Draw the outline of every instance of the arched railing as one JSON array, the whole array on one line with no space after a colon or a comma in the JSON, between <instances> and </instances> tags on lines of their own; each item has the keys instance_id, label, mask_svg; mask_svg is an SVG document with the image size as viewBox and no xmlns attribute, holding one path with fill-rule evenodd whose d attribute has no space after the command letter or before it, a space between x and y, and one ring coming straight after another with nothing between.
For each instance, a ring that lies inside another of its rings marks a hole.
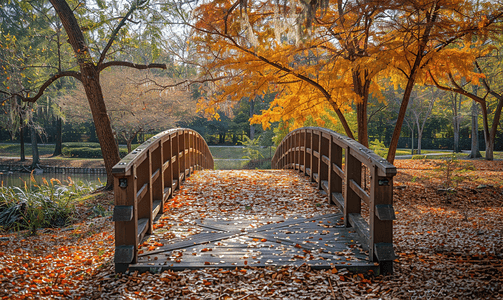
<instances>
[{"instance_id":1,"label":"arched railing","mask_svg":"<svg viewBox=\"0 0 503 300\"><path fill-rule=\"evenodd\" d=\"M178 128L165 131L151 138L130 153L113 167L115 205L113 215L113 221L115 221L115 256L114 260L116 272L125 272L129 264L137 263L138 246L146 234L151 234L153 230L153 222L158 213L162 211L165 202L173 195L173 191L179 188L182 181L197 169L214 169L213 158L204 139L195 130Z\"/></svg>"},{"instance_id":2,"label":"arched railing","mask_svg":"<svg viewBox=\"0 0 503 300\"><path fill-rule=\"evenodd\" d=\"M362 239L364 249L368 250L370 261L379 262L382 273L392 273L392 264L395 257L393 247L393 221L395 217L393 206L393 178L396 174L395 166L354 140L327 129L312 127L306 127L292 131L286 136L278 147L272 159L272 167L278 169L296 169L308 176L310 180L317 183L319 188L326 192L330 202L338 205L344 215L345 226L355 228ZM368 223L362 215L362 200L368 205Z\"/></svg>"}]
</instances>

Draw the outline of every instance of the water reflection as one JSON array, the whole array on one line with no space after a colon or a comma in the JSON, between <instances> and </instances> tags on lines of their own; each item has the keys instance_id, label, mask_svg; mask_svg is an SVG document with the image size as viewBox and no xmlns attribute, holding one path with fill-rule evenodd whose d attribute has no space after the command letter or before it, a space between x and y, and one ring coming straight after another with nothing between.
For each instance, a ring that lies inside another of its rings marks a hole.
<instances>
[{"instance_id":1,"label":"water reflection","mask_svg":"<svg viewBox=\"0 0 503 300\"><path fill-rule=\"evenodd\" d=\"M88 182L95 185L100 185L100 179L103 184L106 183L106 174L73 174L51 173L44 173L37 175L33 175L38 184L42 184L44 178L48 181L52 178L60 180L63 185L67 185L69 181L68 177L71 177L72 180L77 183L78 181ZM0 172L0 178L2 186L13 186L24 187L24 182L27 182L28 185L30 181L30 173L12 172L7 172L3 171L5 172Z\"/></svg>"}]
</instances>

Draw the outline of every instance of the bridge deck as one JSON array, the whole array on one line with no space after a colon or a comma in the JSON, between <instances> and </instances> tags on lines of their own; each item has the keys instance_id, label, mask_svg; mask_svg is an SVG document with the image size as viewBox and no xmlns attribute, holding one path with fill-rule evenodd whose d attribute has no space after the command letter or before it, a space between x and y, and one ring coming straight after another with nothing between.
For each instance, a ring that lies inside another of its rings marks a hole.
<instances>
[{"instance_id":1,"label":"bridge deck","mask_svg":"<svg viewBox=\"0 0 503 300\"><path fill-rule=\"evenodd\" d=\"M354 230L344 227L342 215L335 206L327 204L327 198L316 190L305 178L296 172L280 170L257 171L201 171L187 179L181 191L165 207L166 211L157 222L157 229L145 239L140 249L138 263L129 266L130 270L148 271L192 269L209 267L226 269L240 267L259 267L308 264L314 268L345 268L362 273L371 269L377 272L378 265L368 260L368 252L361 248L362 242Z\"/></svg>"}]
</instances>

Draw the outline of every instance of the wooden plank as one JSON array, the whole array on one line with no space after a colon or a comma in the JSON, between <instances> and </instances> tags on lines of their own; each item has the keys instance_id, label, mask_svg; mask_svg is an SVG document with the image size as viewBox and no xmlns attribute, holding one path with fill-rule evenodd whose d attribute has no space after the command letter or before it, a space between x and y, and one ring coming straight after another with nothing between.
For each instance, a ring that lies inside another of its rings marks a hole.
<instances>
[{"instance_id":1,"label":"wooden plank","mask_svg":"<svg viewBox=\"0 0 503 300\"><path fill-rule=\"evenodd\" d=\"M368 246L370 242L370 232L369 227L367 223L360 214L353 213L349 213L349 222L351 226L355 228L362 239L364 239L364 243L362 243L363 248L367 250L368 250Z\"/></svg>"},{"instance_id":2,"label":"wooden plank","mask_svg":"<svg viewBox=\"0 0 503 300\"><path fill-rule=\"evenodd\" d=\"M164 200L163 198L164 202L165 202L168 197L171 196L172 190L172 188L170 187L165 187L164 190Z\"/></svg>"},{"instance_id":3,"label":"wooden plank","mask_svg":"<svg viewBox=\"0 0 503 300\"><path fill-rule=\"evenodd\" d=\"M159 212L161 208L162 201L160 200L154 200L153 203L152 218L155 219L155 218Z\"/></svg>"},{"instance_id":4,"label":"wooden plank","mask_svg":"<svg viewBox=\"0 0 503 300\"><path fill-rule=\"evenodd\" d=\"M138 257L141 257L178 249L182 249L195 246L196 245L205 244L221 240L232 237L239 233L239 231L234 231L230 232L222 233L199 234L193 235L190 239L180 242L169 245L165 245L156 249L156 250L145 252L142 254L138 255Z\"/></svg>"},{"instance_id":5,"label":"wooden plank","mask_svg":"<svg viewBox=\"0 0 503 300\"><path fill-rule=\"evenodd\" d=\"M146 194L148 190L148 183L145 183L137 193L137 201L140 201Z\"/></svg>"},{"instance_id":6,"label":"wooden plank","mask_svg":"<svg viewBox=\"0 0 503 300\"><path fill-rule=\"evenodd\" d=\"M344 176L344 171L338 166L336 164L332 164L332 169L340 178L344 178L345 174Z\"/></svg>"},{"instance_id":7,"label":"wooden plank","mask_svg":"<svg viewBox=\"0 0 503 300\"><path fill-rule=\"evenodd\" d=\"M321 157L320 156L319 152L315 150L314 152L313 150L313 156L315 156L317 158Z\"/></svg>"},{"instance_id":8,"label":"wooden plank","mask_svg":"<svg viewBox=\"0 0 503 300\"><path fill-rule=\"evenodd\" d=\"M330 165L330 161L329 157L325 156L327 155L322 155L322 160L325 164Z\"/></svg>"},{"instance_id":9,"label":"wooden plank","mask_svg":"<svg viewBox=\"0 0 503 300\"><path fill-rule=\"evenodd\" d=\"M176 179L174 179L172 183L172 191L173 191L178 188L178 180Z\"/></svg>"},{"instance_id":10,"label":"wooden plank","mask_svg":"<svg viewBox=\"0 0 503 300\"><path fill-rule=\"evenodd\" d=\"M159 177L160 173L160 168L159 168L153 173L152 177L152 181L158 180L156 179Z\"/></svg>"},{"instance_id":11,"label":"wooden plank","mask_svg":"<svg viewBox=\"0 0 503 300\"><path fill-rule=\"evenodd\" d=\"M332 195L332 199L336 201L334 202L339 208L339 209L343 211L344 210L345 202L344 198L343 197L342 193L333 192Z\"/></svg>"},{"instance_id":12,"label":"wooden plank","mask_svg":"<svg viewBox=\"0 0 503 300\"><path fill-rule=\"evenodd\" d=\"M321 185L322 189L327 193L329 192L328 180L322 180Z\"/></svg>"},{"instance_id":13,"label":"wooden plank","mask_svg":"<svg viewBox=\"0 0 503 300\"><path fill-rule=\"evenodd\" d=\"M313 179L317 182L319 182L319 174L317 173L313 173Z\"/></svg>"},{"instance_id":14,"label":"wooden plank","mask_svg":"<svg viewBox=\"0 0 503 300\"><path fill-rule=\"evenodd\" d=\"M148 228L148 224L149 220L148 218L142 218L138 220L138 230L137 243L140 243L142 240Z\"/></svg>"},{"instance_id":15,"label":"wooden plank","mask_svg":"<svg viewBox=\"0 0 503 300\"><path fill-rule=\"evenodd\" d=\"M349 181L351 189L368 205L370 205L370 196L362 189L358 183L357 183L352 179L349 180Z\"/></svg>"},{"instance_id":16,"label":"wooden plank","mask_svg":"<svg viewBox=\"0 0 503 300\"><path fill-rule=\"evenodd\" d=\"M170 164L170 160L167 161L163 164L162 169L163 172L168 168Z\"/></svg>"}]
</instances>

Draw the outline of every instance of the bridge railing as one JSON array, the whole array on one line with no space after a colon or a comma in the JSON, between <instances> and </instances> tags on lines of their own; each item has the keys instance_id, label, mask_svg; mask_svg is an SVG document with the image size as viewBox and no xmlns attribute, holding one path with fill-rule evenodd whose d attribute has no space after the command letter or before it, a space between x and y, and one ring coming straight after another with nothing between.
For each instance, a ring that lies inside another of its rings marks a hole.
<instances>
[{"instance_id":1,"label":"bridge railing","mask_svg":"<svg viewBox=\"0 0 503 300\"><path fill-rule=\"evenodd\" d=\"M395 166L354 140L327 129L312 127L306 127L292 131L286 136L278 147L272 159L272 167L278 169L295 169L310 177L310 181L318 183L318 188L326 192L330 202L338 205L344 215L344 224L348 227L354 227L363 240L363 248L369 251L370 261L379 262L382 273L392 273L393 261L395 257L393 247L393 221L395 217L393 206L393 178L396 174ZM368 223L362 215L362 201L366 203L368 210Z\"/></svg>"},{"instance_id":2,"label":"bridge railing","mask_svg":"<svg viewBox=\"0 0 503 300\"><path fill-rule=\"evenodd\" d=\"M195 130L178 128L165 131L151 138L130 153L113 167L115 205L112 219L115 223L115 256L114 260L116 272L125 272L129 264L137 263L138 251L138 246L146 234L151 234L153 230L153 223L158 213L163 211L165 202L188 176L196 170L214 168L213 158L204 139Z\"/></svg>"}]
</instances>

